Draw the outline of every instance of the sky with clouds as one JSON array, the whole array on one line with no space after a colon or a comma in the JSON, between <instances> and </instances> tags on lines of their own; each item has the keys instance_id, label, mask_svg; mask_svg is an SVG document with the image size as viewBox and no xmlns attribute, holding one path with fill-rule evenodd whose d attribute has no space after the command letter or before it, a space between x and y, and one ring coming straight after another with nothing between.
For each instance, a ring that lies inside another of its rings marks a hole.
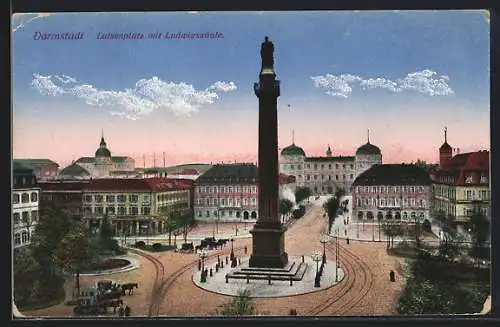
<instances>
[{"instance_id":1,"label":"sky with clouds","mask_svg":"<svg viewBox=\"0 0 500 327\"><path fill-rule=\"evenodd\" d=\"M281 82L281 95L278 101L280 148L289 145L295 132L295 144L302 146L308 155L322 155L329 144L335 155L352 155L358 147L366 142L368 128L371 142L382 148L384 162L410 162L418 158L432 162L438 159L437 149L443 141L443 128L448 126L448 142L461 152L489 149L489 17L485 11L399 11L321 12L127 13L72 13L15 15L12 19L13 113L13 157L41 157L53 159L63 166L82 156L91 156L97 148L102 129L112 154L134 156L138 165L162 164L164 152L167 164L194 162L246 161L255 162L257 157L258 100L252 91L260 69L260 45L267 34L275 46L275 69ZM216 36L212 38L175 39L163 37L177 32ZM53 39L66 33L82 35L81 39ZM122 36L118 39L106 38L109 33Z\"/></svg>"}]
</instances>

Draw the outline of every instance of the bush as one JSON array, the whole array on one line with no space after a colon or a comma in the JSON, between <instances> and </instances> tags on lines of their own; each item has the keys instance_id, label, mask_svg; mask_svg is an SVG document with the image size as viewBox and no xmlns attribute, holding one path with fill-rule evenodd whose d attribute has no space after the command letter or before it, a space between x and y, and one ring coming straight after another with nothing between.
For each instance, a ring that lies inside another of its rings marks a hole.
<instances>
[{"instance_id":1,"label":"bush","mask_svg":"<svg viewBox=\"0 0 500 327\"><path fill-rule=\"evenodd\" d=\"M146 245L144 241L137 241L134 246L134 247L139 248L144 248Z\"/></svg>"},{"instance_id":2,"label":"bush","mask_svg":"<svg viewBox=\"0 0 500 327\"><path fill-rule=\"evenodd\" d=\"M152 246L152 250L155 251L161 251L163 247L164 246L160 243L154 243Z\"/></svg>"}]
</instances>

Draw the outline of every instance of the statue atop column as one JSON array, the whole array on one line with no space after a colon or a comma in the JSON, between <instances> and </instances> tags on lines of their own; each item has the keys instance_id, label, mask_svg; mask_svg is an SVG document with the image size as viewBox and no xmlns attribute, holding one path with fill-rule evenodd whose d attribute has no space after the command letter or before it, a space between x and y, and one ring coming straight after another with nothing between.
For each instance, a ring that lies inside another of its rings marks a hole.
<instances>
[{"instance_id":1,"label":"statue atop column","mask_svg":"<svg viewBox=\"0 0 500 327\"><path fill-rule=\"evenodd\" d=\"M266 36L264 41L261 46L261 50L262 68L273 68L274 64L273 54L274 52L274 46L267 36Z\"/></svg>"}]
</instances>

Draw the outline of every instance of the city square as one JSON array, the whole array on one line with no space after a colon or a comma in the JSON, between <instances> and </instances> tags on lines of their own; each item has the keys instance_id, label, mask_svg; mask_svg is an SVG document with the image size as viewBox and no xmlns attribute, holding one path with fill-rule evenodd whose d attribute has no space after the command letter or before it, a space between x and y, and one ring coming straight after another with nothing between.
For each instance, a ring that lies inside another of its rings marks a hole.
<instances>
[{"instance_id":1,"label":"city square","mask_svg":"<svg viewBox=\"0 0 500 327\"><path fill-rule=\"evenodd\" d=\"M242 13L215 25L223 27L238 17L260 22L258 33L190 32L141 32L137 38L125 33L110 33L89 42L108 56L105 64L98 56L84 57L107 72L99 76L109 89L87 84L96 78L90 70L55 74L65 65L53 60L43 69L41 59L26 51L21 56L36 63L33 68L17 67L21 75L16 88L12 198L13 313L25 317L174 317L237 316L383 316L433 314L486 314L490 297L491 245L490 155L486 116L469 121L473 99L481 109L489 95L486 84L474 92L452 71L460 64L466 68L478 63L456 59L456 65L446 66L448 58L437 50L432 60L423 54L412 61L398 61L398 69L385 66L395 61L379 56L388 74L383 78L351 57L364 42L376 49L386 41L366 37L347 13L335 13L336 21L320 13L302 16L308 23L313 16L326 27L346 29L341 39L323 35L317 40L299 35L306 46L298 46L287 37L290 30L265 25L268 17L288 21L291 15ZM406 26L404 18L411 13L387 12L366 17L381 31L401 25L416 35L428 25ZM68 20L65 14L35 16L13 29L23 47L43 39L26 37L33 25ZM162 17L171 17L190 26L207 21L212 14L159 13L148 17L152 29L163 25ZM126 80L111 62L135 62L125 43L136 42L137 56L146 59ZM62 120L49 122L50 134L30 122L39 112L35 104L53 109ZM336 51L334 62L365 72L336 74L328 54L335 48L321 38L343 41L350 50ZM135 22L118 13L106 18L98 14L87 16L99 26ZM467 54L470 48L450 36L445 27L439 33L424 36L439 44L444 38ZM94 120L101 124L99 144L88 121L79 119L82 110L100 110ZM170 62L158 72L151 64L158 57L151 53L162 53L180 61L178 65ZM461 13L478 31L485 25L483 12ZM455 25L458 13L421 13L424 20L442 17ZM406 35L394 31L400 46L391 50L390 54L405 57ZM59 148L41 148L40 141L61 134ZM222 77L202 89L194 87L217 74ZM213 66L200 66L199 51L206 51L206 58ZM331 68L323 75L311 75L320 66ZM66 40L59 34L49 34L43 40ZM440 73L430 69L434 60L444 67ZM461 119L468 122L469 134L464 137ZM66 53L76 53L73 47L60 43ZM64 107L77 109L63 117ZM133 79L136 86L119 88ZM45 42L48 53L56 48ZM119 47L124 57L114 56ZM156 74L137 80L142 74ZM428 112L436 113L427 121Z\"/></svg>"}]
</instances>

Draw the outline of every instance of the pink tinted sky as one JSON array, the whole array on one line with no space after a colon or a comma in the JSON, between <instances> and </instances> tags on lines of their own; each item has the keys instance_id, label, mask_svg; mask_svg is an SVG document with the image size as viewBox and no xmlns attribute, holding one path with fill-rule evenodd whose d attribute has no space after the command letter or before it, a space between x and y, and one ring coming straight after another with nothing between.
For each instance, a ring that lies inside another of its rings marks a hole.
<instances>
[{"instance_id":1,"label":"pink tinted sky","mask_svg":"<svg viewBox=\"0 0 500 327\"><path fill-rule=\"evenodd\" d=\"M13 152L15 158L48 158L57 162L63 167L82 156L92 156L98 147L102 127L109 148L113 155L131 156L135 159L137 167L143 167L143 154L146 160L146 166L152 166L156 152L156 166L163 166L163 152L165 152L167 166L181 163L240 162L257 162L257 104L241 105L238 109L215 112L201 111L193 117L176 118L158 115L135 121L123 120L108 116L99 117L98 112L87 112L78 117L61 114L56 118L38 112L28 115L14 113L13 136ZM316 116L313 110L281 110L279 116L279 146L283 147L292 143L292 128L295 132L295 143L303 148L308 156L323 155L329 143L333 149L334 155L353 155L357 147L367 142L367 128L370 128L371 142L381 148L384 163L410 162L420 159L435 163L438 159L438 147L443 143L443 127L448 126L448 142L462 152L489 149L489 116L484 111L476 112L458 107L454 110L445 110L437 112L431 108L421 108L412 114L413 110L394 111L387 107L387 113L376 118L369 114L355 113L343 108ZM60 113L64 113L63 108L56 108ZM221 115L225 119L220 122Z\"/></svg>"}]
</instances>

